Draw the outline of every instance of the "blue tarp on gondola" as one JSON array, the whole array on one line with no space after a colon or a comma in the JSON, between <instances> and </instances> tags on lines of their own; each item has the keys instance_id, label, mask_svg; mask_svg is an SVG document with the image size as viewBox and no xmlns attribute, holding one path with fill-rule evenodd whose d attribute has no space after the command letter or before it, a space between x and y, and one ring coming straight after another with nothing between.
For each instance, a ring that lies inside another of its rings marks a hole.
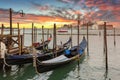
<instances>
[{"instance_id":1,"label":"blue tarp on gondola","mask_svg":"<svg viewBox=\"0 0 120 80\"><path fill-rule=\"evenodd\" d=\"M70 53L70 50L66 49L68 50L65 50L65 54L68 55L70 55L71 51Z\"/></svg>"}]
</instances>

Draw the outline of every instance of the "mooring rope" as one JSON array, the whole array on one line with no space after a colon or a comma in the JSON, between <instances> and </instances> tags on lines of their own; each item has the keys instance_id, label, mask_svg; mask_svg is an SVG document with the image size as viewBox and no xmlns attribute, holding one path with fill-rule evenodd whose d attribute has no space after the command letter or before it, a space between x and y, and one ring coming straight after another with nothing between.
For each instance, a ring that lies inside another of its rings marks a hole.
<instances>
[{"instance_id":1,"label":"mooring rope","mask_svg":"<svg viewBox=\"0 0 120 80\"><path fill-rule=\"evenodd\" d=\"M1 54L1 58L2 58L4 63L6 66L10 66L11 65L7 64L6 60L6 56L5 55L7 52L6 45L2 42L0 42L0 49L1 53L0 54Z\"/></svg>"},{"instance_id":2,"label":"mooring rope","mask_svg":"<svg viewBox=\"0 0 120 80\"><path fill-rule=\"evenodd\" d=\"M41 63L40 59L39 61L37 57L36 59L37 63L40 64L41 64Z\"/></svg>"},{"instance_id":3,"label":"mooring rope","mask_svg":"<svg viewBox=\"0 0 120 80\"><path fill-rule=\"evenodd\" d=\"M33 65L35 68L37 74L39 74L39 73L37 69L37 65L36 63L37 59L36 61L37 56L36 55L36 51L34 47L32 47L33 55Z\"/></svg>"},{"instance_id":4,"label":"mooring rope","mask_svg":"<svg viewBox=\"0 0 120 80\"><path fill-rule=\"evenodd\" d=\"M6 57L4 57L3 60L5 65L8 66L12 66L10 65L6 62Z\"/></svg>"},{"instance_id":5,"label":"mooring rope","mask_svg":"<svg viewBox=\"0 0 120 80\"><path fill-rule=\"evenodd\" d=\"M6 77L6 73L5 64L3 64L3 69L4 75L2 76Z\"/></svg>"}]
</instances>

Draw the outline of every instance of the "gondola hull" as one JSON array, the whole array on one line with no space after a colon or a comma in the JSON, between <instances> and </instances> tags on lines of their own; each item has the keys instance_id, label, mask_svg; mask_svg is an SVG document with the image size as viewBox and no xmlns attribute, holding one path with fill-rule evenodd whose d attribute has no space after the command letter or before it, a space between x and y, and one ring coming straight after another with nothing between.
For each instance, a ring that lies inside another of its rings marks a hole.
<instances>
[{"instance_id":1,"label":"gondola hull","mask_svg":"<svg viewBox=\"0 0 120 80\"><path fill-rule=\"evenodd\" d=\"M47 61L42 61L40 62L36 61L37 63L36 62L37 66L38 67L36 67L38 72L40 73L48 71L53 69L67 64L67 63L71 63L73 61L77 60L78 58L78 60L82 58L85 54L84 51L85 53L85 49L87 45L87 42L84 36L83 39L81 43L77 46L72 47L70 50L66 50L65 52L66 53L52 59L46 60Z\"/></svg>"},{"instance_id":2,"label":"gondola hull","mask_svg":"<svg viewBox=\"0 0 120 80\"><path fill-rule=\"evenodd\" d=\"M7 63L9 65L19 65L28 63L32 63L33 61L33 55L31 54L24 54L20 55L7 55L5 58L5 59L0 58L0 65L5 64L3 63ZM39 54L40 53L35 54L38 56L36 56L39 61L44 61L45 60L52 59L56 54L58 56L64 53L64 51L70 47L70 45L67 45L71 43L71 40L69 40L62 46L64 47L60 48L53 53L53 50L52 49L47 51L45 51Z\"/></svg>"},{"instance_id":3,"label":"gondola hull","mask_svg":"<svg viewBox=\"0 0 120 80\"><path fill-rule=\"evenodd\" d=\"M37 69L38 72L41 73L49 71L55 69L59 67L59 68L62 67L63 67L67 64L69 64L74 61L78 59L80 60L86 55L84 54L80 56L78 55L76 55L74 59L72 59L65 61L57 63L53 63L45 64L38 64ZM79 57L78 58L78 56L79 56Z\"/></svg>"},{"instance_id":4,"label":"gondola hull","mask_svg":"<svg viewBox=\"0 0 120 80\"><path fill-rule=\"evenodd\" d=\"M24 55L26 56L22 55L21 56L19 55L9 56L5 58L5 62L10 65L19 65L23 64L32 63L33 61L33 56L28 54L29 55ZM63 53L65 49L61 49L55 53L50 52L52 53L38 54L37 55L37 59L40 61L49 60L47 59L52 59L56 53L58 57L60 55L62 54L63 54ZM0 64L4 64L4 59L0 59Z\"/></svg>"},{"instance_id":5,"label":"gondola hull","mask_svg":"<svg viewBox=\"0 0 120 80\"><path fill-rule=\"evenodd\" d=\"M47 44L46 44L43 46L36 47L37 50L41 50L49 45Z\"/></svg>"}]
</instances>

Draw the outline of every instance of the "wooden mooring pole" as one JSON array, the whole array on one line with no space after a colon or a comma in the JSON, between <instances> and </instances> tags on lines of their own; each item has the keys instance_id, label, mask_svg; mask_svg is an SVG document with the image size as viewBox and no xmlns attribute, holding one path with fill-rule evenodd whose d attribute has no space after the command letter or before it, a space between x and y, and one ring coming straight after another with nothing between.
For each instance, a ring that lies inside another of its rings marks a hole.
<instances>
[{"instance_id":1,"label":"wooden mooring pole","mask_svg":"<svg viewBox=\"0 0 120 80\"><path fill-rule=\"evenodd\" d=\"M77 37L77 43L78 47L77 50L79 50L79 33L80 21L78 17L78 24ZM78 78L80 76L79 73L80 69L80 65L79 56L78 58L78 62L77 60L78 66ZM78 52L78 54L79 54L79 53Z\"/></svg>"},{"instance_id":2,"label":"wooden mooring pole","mask_svg":"<svg viewBox=\"0 0 120 80\"><path fill-rule=\"evenodd\" d=\"M37 30L38 30L36 26L36 33L35 31L36 39L36 43L38 39Z\"/></svg>"},{"instance_id":3,"label":"wooden mooring pole","mask_svg":"<svg viewBox=\"0 0 120 80\"><path fill-rule=\"evenodd\" d=\"M87 56L89 56L89 29L88 28L89 24L87 22Z\"/></svg>"},{"instance_id":4,"label":"wooden mooring pole","mask_svg":"<svg viewBox=\"0 0 120 80\"><path fill-rule=\"evenodd\" d=\"M12 9L10 7L9 12L10 16L9 14L10 20L10 35L12 35Z\"/></svg>"},{"instance_id":5,"label":"wooden mooring pole","mask_svg":"<svg viewBox=\"0 0 120 80\"><path fill-rule=\"evenodd\" d=\"M22 43L24 47L25 37L25 28L23 28L23 33L22 40L23 40Z\"/></svg>"},{"instance_id":6,"label":"wooden mooring pole","mask_svg":"<svg viewBox=\"0 0 120 80\"><path fill-rule=\"evenodd\" d=\"M79 48L79 32L80 34L79 30L80 24L80 20L78 20L78 28L77 39L77 44Z\"/></svg>"},{"instance_id":7,"label":"wooden mooring pole","mask_svg":"<svg viewBox=\"0 0 120 80\"><path fill-rule=\"evenodd\" d=\"M33 47L34 39L34 35L33 37L34 31L34 23L32 23L32 38L31 36L32 40L32 43L31 43Z\"/></svg>"},{"instance_id":8,"label":"wooden mooring pole","mask_svg":"<svg viewBox=\"0 0 120 80\"><path fill-rule=\"evenodd\" d=\"M42 26L42 37L43 49L45 49L44 42L44 26Z\"/></svg>"},{"instance_id":9,"label":"wooden mooring pole","mask_svg":"<svg viewBox=\"0 0 120 80\"><path fill-rule=\"evenodd\" d=\"M37 42L37 29L34 25L34 42Z\"/></svg>"},{"instance_id":10,"label":"wooden mooring pole","mask_svg":"<svg viewBox=\"0 0 120 80\"><path fill-rule=\"evenodd\" d=\"M33 43L35 43L35 27L33 25Z\"/></svg>"},{"instance_id":11,"label":"wooden mooring pole","mask_svg":"<svg viewBox=\"0 0 120 80\"><path fill-rule=\"evenodd\" d=\"M49 28L47 31L47 40L49 37Z\"/></svg>"},{"instance_id":12,"label":"wooden mooring pole","mask_svg":"<svg viewBox=\"0 0 120 80\"><path fill-rule=\"evenodd\" d=\"M56 39L57 41L56 36L56 24L54 24L53 33L53 53L55 53L54 57L56 57L57 56L56 51L57 46L56 43L57 45Z\"/></svg>"},{"instance_id":13,"label":"wooden mooring pole","mask_svg":"<svg viewBox=\"0 0 120 80\"><path fill-rule=\"evenodd\" d=\"M21 55L21 43L20 34L19 23L17 23L18 29L18 41L19 51L19 55Z\"/></svg>"},{"instance_id":14,"label":"wooden mooring pole","mask_svg":"<svg viewBox=\"0 0 120 80\"><path fill-rule=\"evenodd\" d=\"M4 25L2 23L1 34L2 36L4 33Z\"/></svg>"},{"instance_id":15,"label":"wooden mooring pole","mask_svg":"<svg viewBox=\"0 0 120 80\"><path fill-rule=\"evenodd\" d=\"M49 38L49 28L47 31L47 41ZM48 49L48 44L46 48Z\"/></svg>"},{"instance_id":16,"label":"wooden mooring pole","mask_svg":"<svg viewBox=\"0 0 120 80\"><path fill-rule=\"evenodd\" d=\"M105 52L105 63L106 67L105 65L106 69L106 74L108 71L108 59L107 46L107 41L106 28L106 22L104 22L104 46L105 50L104 48Z\"/></svg>"},{"instance_id":17,"label":"wooden mooring pole","mask_svg":"<svg viewBox=\"0 0 120 80\"><path fill-rule=\"evenodd\" d=\"M72 25L70 25L71 29L71 48L73 46L72 41L72 36L73 30L72 29Z\"/></svg>"},{"instance_id":18,"label":"wooden mooring pole","mask_svg":"<svg viewBox=\"0 0 120 80\"><path fill-rule=\"evenodd\" d=\"M101 35L101 30L99 30L99 38Z\"/></svg>"},{"instance_id":19,"label":"wooden mooring pole","mask_svg":"<svg viewBox=\"0 0 120 80\"><path fill-rule=\"evenodd\" d=\"M10 35L12 36L12 32L13 34L12 29L12 9L10 7L9 11L9 15L10 25ZM8 41L9 39L8 49L8 53L11 48L13 46L11 45L12 43L12 38L13 37L9 37Z\"/></svg>"},{"instance_id":20,"label":"wooden mooring pole","mask_svg":"<svg viewBox=\"0 0 120 80\"><path fill-rule=\"evenodd\" d=\"M114 46L116 46L116 31L114 27L113 31L114 29Z\"/></svg>"}]
</instances>

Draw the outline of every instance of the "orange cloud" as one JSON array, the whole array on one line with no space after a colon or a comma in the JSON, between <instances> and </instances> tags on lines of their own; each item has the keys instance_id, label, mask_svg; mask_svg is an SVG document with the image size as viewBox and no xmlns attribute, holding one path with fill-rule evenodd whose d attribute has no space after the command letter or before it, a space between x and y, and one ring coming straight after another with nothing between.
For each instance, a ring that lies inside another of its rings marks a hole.
<instances>
[{"instance_id":1,"label":"orange cloud","mask_svg":"<svg viewBox=\"0 0 120 80\"><path fill-rule=\"evenodd\" d=\"M31 24L32 22L35 23L36 28L37 27L41 27L43 24L45 28L52 28L54 23L57 23L55 24L59 26L57 27L59 27L65 24L71 24L76 22L73 20L66 19L61 17L56 17L46 16L31 14L26 14L22 17L19 15L13 15L12 19L13 21L12 20L13 26L13 27L17 27L16 23L17 24L19 21L21 29L22 27L31 28ZM2 12L0 12L1 13L3 14L1 15L6 15L4 16L0 16L1 17L0 20L1 23L0 24L3 24L7 27L9 27L9 16L8 12L6 13L5 11L5 14L3 10ZM4 17L6 16L7 14L7 16L5 19Z\"/></svg>"}]
</instances>

